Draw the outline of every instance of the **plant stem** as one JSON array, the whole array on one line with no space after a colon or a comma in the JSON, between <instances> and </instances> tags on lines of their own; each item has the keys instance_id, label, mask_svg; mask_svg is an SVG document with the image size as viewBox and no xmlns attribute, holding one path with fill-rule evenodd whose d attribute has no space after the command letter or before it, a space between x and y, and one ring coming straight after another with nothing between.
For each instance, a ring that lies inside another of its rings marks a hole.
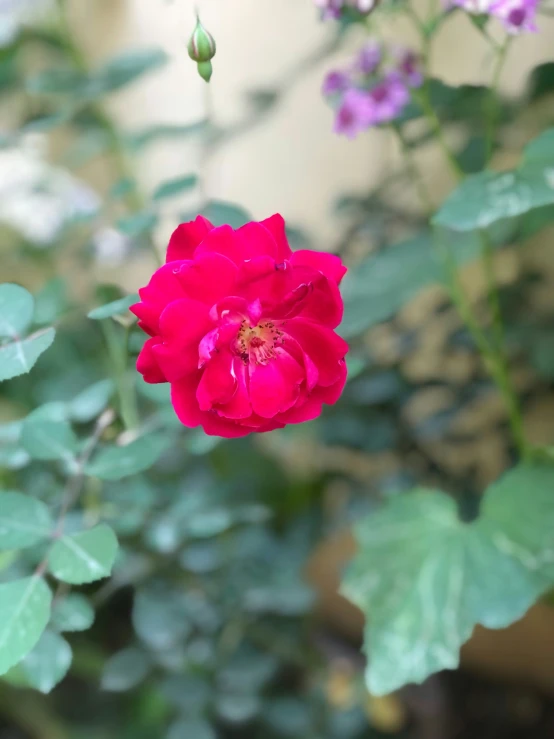
<instances>
[{"instance_id":1,"label":"plant stem","mask_svg":"<svg viewBox=\"0 0 554 739\"><path fill-rule=\"evenodd\" d=\"M125 426L126 430L136 429L139 424L139 419L136 404L136 398L134 385L127 376L127 336L123 342L118 336L115 325L110 318L100 321L107 346L118 393L121 417Z\"/></svg>"},{"instance_id":2,"label":"plant stem","mask_svg":"<svg viewBox=\"0 0 554 739\"><path fill-rule=\"evenodd\" d=\"M399 126L392 126L398 140L407 165L408 171L412 178L418 195L421 202L425 209L428 220L433 213L435 209L431 196L420 172L414 157L413 152Z\"/></svg>"},{"instance_id":3,"label":"plant stem","mask_svg":"<svg viewBox=\"0 0 554 739\"><path fill-rule=\"evenodd\" d=\"M488 110L488 114L486 122L485 153L485 167L487 167L492 156L497 123L498 95L498 89L502 71L510 44L510 37L507 37L505 41L502 45L494 47L496 59L491 83Z\"/></svg>"}]
</instances>

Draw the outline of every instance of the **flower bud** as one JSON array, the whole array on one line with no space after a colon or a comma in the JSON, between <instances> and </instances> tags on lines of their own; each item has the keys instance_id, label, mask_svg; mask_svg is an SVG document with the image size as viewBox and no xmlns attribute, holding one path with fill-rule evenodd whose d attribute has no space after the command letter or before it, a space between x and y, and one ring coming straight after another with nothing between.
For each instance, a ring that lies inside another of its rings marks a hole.
<instances>
[{"instance_id":1,"label":"flower bud","mask_svg":"<svg viewBox=\"0 0 554 739\"><path fill-rule=\"evenodd\" d=\"M204 27L198 17L196 25L188 44L188 51L190 58L198 63L205 63L210 61L214 56L216 52L216 46L215 41L211 35Z\"/></svg>"},{"instance_id":2,"label":"flower bud","mask_svg":"<svg viewBox=\"0 0 554 739\"><path fill-rule=\"evenodd\" d=\"M204 62L199 62L197 65L198 72L201 77L208 83L210 80L212 75L213 69L211 61Z\"/></svg>"}]
</instances>

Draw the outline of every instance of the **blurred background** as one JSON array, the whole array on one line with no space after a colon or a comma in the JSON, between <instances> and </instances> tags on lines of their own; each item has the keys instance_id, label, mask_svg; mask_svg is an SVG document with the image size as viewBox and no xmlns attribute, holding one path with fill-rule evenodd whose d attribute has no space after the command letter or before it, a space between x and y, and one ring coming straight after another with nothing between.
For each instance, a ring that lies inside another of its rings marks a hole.
<instances>
[{"instance_id":1,"label":"blurred background","mask_svg":"<svg viewBox=\"0 0 554 739\"><path fill-rule=\"evenodd\" d=\"M202 82L185 50L198 4L183 0L0 0L0 277L27 286L37 297L37 317L60 328L57 353L45 355L32 375L2 386L0 401L0 472L4 486L30 490L47 502L59 483L56 468L29 459L18 442L17 421L38 405L63 403L95 386L93 408L78 418L84 429L109 400L102 334L85 316L90 307L139 289L149 278L174 226L202 210L216 221L235 224L280 212L286 219L292 246L340 252L361 281L346 281L347 315L362 311L346 333L353 347L349 382L342 401L316 422L253 439L220 443L176 424L165 389L137 382L142 412L172 438L171 448L153 471L98 489L91 480L79 515L107 518L118 532L123 552L113 579L86 592L97 612L92 630L70 635L74 661L68 677L47 696L28 689L18 674L0 681L0 739L172 739L297 738L546 739L554 736L554 622L549 605L541 604L510 629L493 633L479 628L463 653L462 668L383 698L370 697L363 683L362 616L337 594L339 573L353 550L350 521L388 497L422 483L446 488L470 512L484 487L510 465L513 458L504 409L443 289L420 278L412 284L401 259L378 275L366 261L426 225L394 138L378 129L350 141L332 134L333 115L320 94L325 72L348 61L367 33L321 22L311 0L202 0L197 10L218 44L211 85ZM531 442L547 443L554 413L554 263L548 251L553 231L526 231L527 249L519 252L511 232L495 259L508 326L513 371ZM554 21L541 15L540 32L517 39L503 74L502 148L494 165L514 165L525 142L554 120ZM464 84L464 98L445 103L439 112L468 172L479 168L479 148L469 131L483 103L478 86L489 82L491 61L487 45L466 17L457 13L444 25L432 54L432 73L451 89ZM434 146L424 140L414 153L437 203L453 185ZM393 42L416 45L414 33L392 4L378 31ZM485 289L470 264L463 275L475 306L485 299ZM12 562L0 560L0 575L9 579ZM130 336L135 355L143 338Z\"/></svg>"}]
</instances>

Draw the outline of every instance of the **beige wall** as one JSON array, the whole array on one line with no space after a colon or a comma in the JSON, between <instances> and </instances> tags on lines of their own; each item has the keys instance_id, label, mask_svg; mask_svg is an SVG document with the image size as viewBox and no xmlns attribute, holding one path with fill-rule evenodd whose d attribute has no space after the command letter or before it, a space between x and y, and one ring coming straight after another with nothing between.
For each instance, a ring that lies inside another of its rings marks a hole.
<instances>
[{"instance_id":1,"label":"beige wall","mask_svg":"<svg viewBox=\"0 0 554 739\"><path fill-rule=\"evenodd\" d=\"M331 246L339 224L329 213L337 194L349 190L363 190L389 168L395 150L386 134L374 131L352 142L331 134L332 114L320 96L321 79L332 60L328 60L302 75L302 68L294 76L294 63L326 40L331 26L319 22L311 0L200 0L202 18L217 40L218 48L210 91L216 120L222 124L237 121L245 114L243 92L249 88L270 87L292 70L294 79L281 103L262 124L213 153L206 168L206 183L210 196L241 203L258 219L280 210L287 219L310 228L323 248ZM126 47L162 45L172 57L169 66L116 97L111 105L114 114L125 126L138 126L153 121L170 123L192 121L203 115L205 83L197 77L194 64L187 57L186 42L194 20L194 0L71 0L75 27L90 59L96 61ZM486 47L468 21L458 15L441 32L432 61L435 73L448 82L482 82L490 74ZM554 24L551 19L540 18L541 33L516 40L503 76L503 87L510 92L518 91L530 67L553 56ZM202 158L197 141L158 147L140 162L140 178L147 192L163 179L197 169ZM410 31L402 21L387 21L382 27L387 36L396 40L410 40ZM423 163L431 179L441 187L441 166L432 151ZM174 203L159 237L162 241L174 222ZM332 61L337 62L349 57L346 49ZM356 48L359 39L351 39L350 48Z\"/></svg>"}]
</instances>

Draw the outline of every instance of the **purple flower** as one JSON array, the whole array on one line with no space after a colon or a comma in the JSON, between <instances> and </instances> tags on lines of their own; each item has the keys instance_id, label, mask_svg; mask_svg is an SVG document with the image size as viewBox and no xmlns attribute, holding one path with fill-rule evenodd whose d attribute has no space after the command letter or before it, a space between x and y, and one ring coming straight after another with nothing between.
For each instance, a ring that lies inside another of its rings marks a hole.
<instances>
[{"instance_id":1,"label":"purple flower","mask_svg":"<svg viewBox=\"0 0 554 739\"><path fill-rule=\"evenodd\" d=\"M424 78L421 69L419 56L414 51L407 49L401 49L397 51L398 61L397 71L409 87L420 87L423 83Z\"/></svg>"},{"instance_id":2,"label":"purple flower","mask_svg":"<svg viewBox=\"0 0 554 739\"><path fill-rule=\"evenodd\" d=\"M371 41L364 46L359 52L355 62L354 69L365 75L369 75L375 72L381 61L382 57L382 50L380 44L374 41Z\"/></svg>"},{"instance_id":3,"label":"purple flower","mask_svg":"<svg viewBox=\"0 0 554 739\"><path fill-rule=\"evenodd\" d=\"M391 73L369 91L370 109L369 120L368 125L376 125L392 121L399 115L410 100L410 95L406 85L397 73Z\"/></svg>"},{"instance_id":4,"label":"purple flower","mask_svg":"<svg viewBox=\"0 0 554 739\"><path fill-rule=\"evenodd\" d=\"M367 92L354 88L350 88L345 94L341 104L337 111L334 127L334 132L338 134L343 134L352 140L356 135L371 125L372 107L371 101Z\"/></svg>"},{"instance_id":5,"label":"purple flower","mask_svg":"<svg viewBox=\"0 0 554 739\"><path fill-rule=\"evenodd\" d=\"M347 74L338 70L331 70L326 76L323 83L322 90L323 95L326 96L332 95L338 93L344 92L350 87L350 79Z\"/></svg>"},{"instance_id":6,"label":"purple flower","mask_svg":"<svg viewBox=\"0 0 554 739\"><path fill-rule=\"evenodd\" d=\"M332 18L336 19L339 18L344 5L344 0L314 0L316 6L322 10L322 15L323 19L327 19Z\"/></svg>"},{"instance_id":7,"label":"purple flower","mask_svg":"<svg viewBox=\"0 0 554 739\"><path fill-rule=\"evenodd\" d=\"M513 34L517 34L523 31L535 32L538 30L535 22L538 0L498 0L490 5L490 13L503 21L507 31Z\"/></svg>"}]
</instances>

